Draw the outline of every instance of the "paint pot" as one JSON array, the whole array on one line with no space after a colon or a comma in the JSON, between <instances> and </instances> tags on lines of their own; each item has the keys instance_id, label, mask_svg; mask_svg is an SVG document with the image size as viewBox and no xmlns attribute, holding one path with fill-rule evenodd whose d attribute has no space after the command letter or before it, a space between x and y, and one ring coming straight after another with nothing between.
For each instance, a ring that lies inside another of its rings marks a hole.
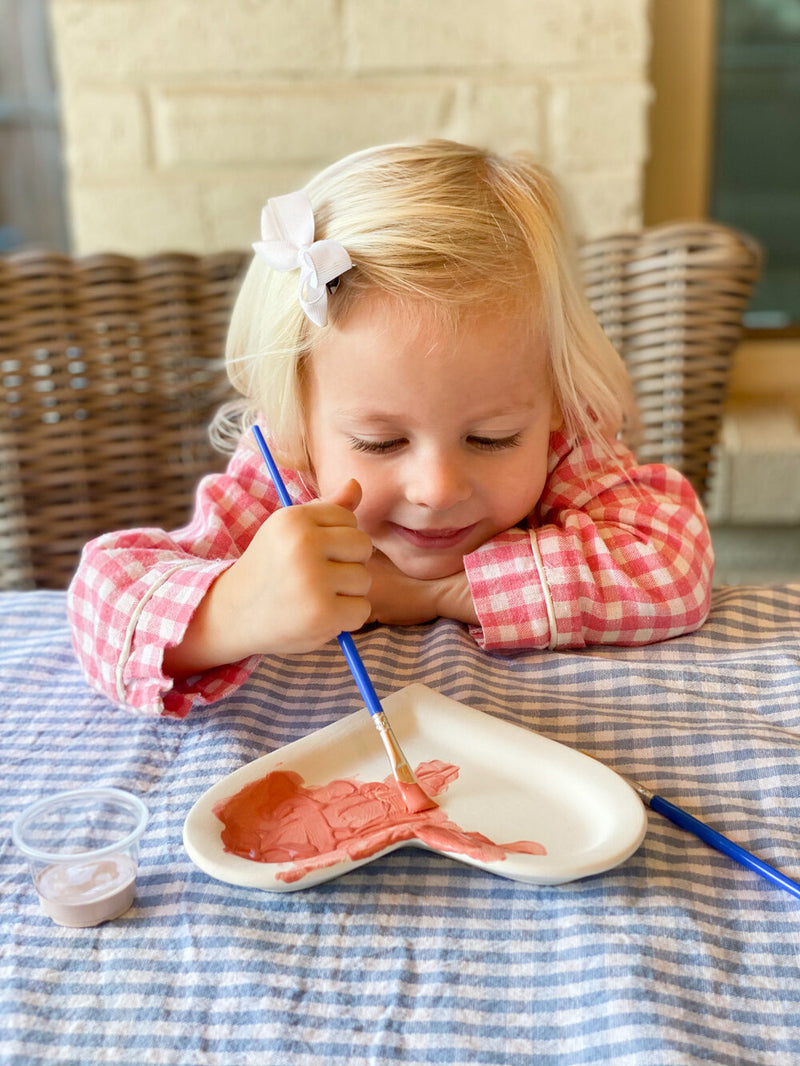
<instances>
[{"instance_id":1,"label":"paint pot","mask_svg":"<svg viewBox=\"0 0 800 1066\"><path fill-rule=\"evenodd\" d=\"M26 856L42 910L57 924L79 928L93 926L118 917L130 908L134 898L138 861L138 843L147 822L148 810L138 797L116 788L94 788L59 793L37 802L18 816L11 831L14 843Z\"/></svg>"}]
</instances>

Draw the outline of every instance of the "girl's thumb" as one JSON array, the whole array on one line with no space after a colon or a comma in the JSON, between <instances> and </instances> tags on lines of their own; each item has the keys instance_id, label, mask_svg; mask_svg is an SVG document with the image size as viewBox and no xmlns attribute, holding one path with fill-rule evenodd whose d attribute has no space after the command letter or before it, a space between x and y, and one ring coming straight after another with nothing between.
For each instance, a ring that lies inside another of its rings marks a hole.
<instances>
[{"instance_id":1,"label":"girl's thumb","mask_svg":"<svg viewBox=\"0 0 800 1066\"><path fill-rule=\"evenodd\" d=\"M356 480L351 478L343 485L327 498L329 502L347 509L354 512L358 506L362 497L362 490L360 485Z\"/></svg>"}]
</instances>

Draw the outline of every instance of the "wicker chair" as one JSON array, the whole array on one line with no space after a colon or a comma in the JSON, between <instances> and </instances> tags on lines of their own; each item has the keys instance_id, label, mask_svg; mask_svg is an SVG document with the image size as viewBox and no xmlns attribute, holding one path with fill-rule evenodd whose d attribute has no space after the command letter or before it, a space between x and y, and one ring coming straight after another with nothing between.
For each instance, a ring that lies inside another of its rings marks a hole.
<instances>
[{"instance_id":1,"label":"wicker chair","mask_svg":"<svg viewBox=\"0 0 800 1066\"><path fill-rule=\"evenodd\" d=\"M229 394L221 359L232 294L246 257L239 253L198 257L173 253L140 259L116 255L97 255L79 260L50 253L19 253L0 259L0 457L0 588L65 587L88 538L108 530L147 525L176 528L189 518L194 487L202 474L225 463L209 444L207 428L212 413Z\"/></svg>"},{"instance_id":2,"label":"wicker chair","mask_svg":"<svg viewBox=\"0 0 800 1066\"><path fill-rule=\"evenodd\" d=\"M239 252L201 257L173 254L141 259L105 254L78 260L41 252L0 257L0 422L0 589L66 586L86 540L106 530L148 525L174 529L188 519L196 481L225 461L208 443L207 426L214 410L228 395L221 357L231 301L247 256ZM663 460L682 469L703 494L711 455L719 430L732 353L741 329L741 315L758 272L759 252L750 240L718 225L700 223L668 226L589 242L581 252L590 299L603 325L629 364L643 414L644 438L639 454L644 461Z\"/></svg>"},{"instance_id":3,"label":"wicker chair","mask_svg":"<svg viewBox=\"0 0 800 1066\"><path fill-rule=\"evenodd\" d=\"M642 419L642 432L636 451L640 462L663 462L682 471L702 498L706 498L715 446L718 442L733 353L742 332L742 318L761 268L761 248L752 237L710 221L660 224L640 232L609 236L589 242L579 251L588 297L607 335L624 358L630 374Z\"/></svg>"}]
</instances>

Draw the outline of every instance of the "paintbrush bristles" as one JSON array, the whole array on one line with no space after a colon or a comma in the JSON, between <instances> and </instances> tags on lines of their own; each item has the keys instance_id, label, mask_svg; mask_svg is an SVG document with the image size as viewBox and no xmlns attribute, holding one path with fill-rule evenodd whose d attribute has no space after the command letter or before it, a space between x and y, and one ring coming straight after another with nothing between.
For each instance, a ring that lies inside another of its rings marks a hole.
<instances>
[{"instance_id":1,"label":"paintbrush bristles","mask_svg":"<svg viewBox=\"0 0 800 1066\"><path fill-rule=\"evenodd\" d=\"M407 809L411 813L418 813L438 805L429 797L418 783L412 770L405 757L384 713L379 711L372 716L389 759L392 770Z\"/></svg>"}]
</instances>

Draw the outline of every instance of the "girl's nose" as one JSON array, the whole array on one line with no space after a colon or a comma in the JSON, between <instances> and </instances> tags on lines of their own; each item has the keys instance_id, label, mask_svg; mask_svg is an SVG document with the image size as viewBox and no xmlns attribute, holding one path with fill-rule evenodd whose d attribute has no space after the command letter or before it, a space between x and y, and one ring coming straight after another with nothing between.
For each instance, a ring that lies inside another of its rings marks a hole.
<instances>
[{"instance_id":1,"label":"girl's nose","mask_svg":"<svg viewBox=\"0 0 800 1066\"><path fill-rule=\"evenodd\" d=\"M435 453L427 456L417 455L409 468L406 485L406 495L409 502L432 510L445 511L468 499L472 493L472 487L463 459L445 454Z\"/></svg>"}]
</instances>

